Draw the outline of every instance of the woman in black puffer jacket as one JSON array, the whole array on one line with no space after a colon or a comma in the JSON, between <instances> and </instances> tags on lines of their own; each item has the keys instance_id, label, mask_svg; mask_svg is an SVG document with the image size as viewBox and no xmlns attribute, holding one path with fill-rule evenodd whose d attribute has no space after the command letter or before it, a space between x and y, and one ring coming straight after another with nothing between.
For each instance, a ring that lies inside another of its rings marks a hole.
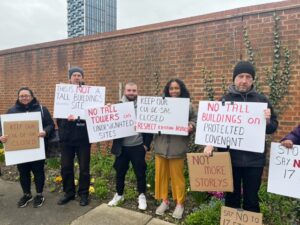
<instances>
[{"instance_id":1,"label":"woman in black puffer jacket","mask_svg":"<svg viewBox=\"0 0 300 225\"><path fill-rule=\"evenodd\" d=\"M17 166L20 176L20 182L24 195L18 202L18 207L26 207L30 201L34 200L33 207L39 207L43 205L44 199L42 194L44 185L45 178L44 167L45 159L36 161L18 164ZM14 106L10 108L7 112L7 114L17 113L36 112L41 112L42 119L43 131L39 133L39 137L43 137L45 141L45 148L47 148L47 139L54 129L54 123L48 110L46 107L40 105L38 101L35 97L31 89L27 87L21 87L18 92L18 98ZM34 180L37 194L33 200L31 192L31 170L34 175ZM9 137L1 134L0 141L4 143L8 140Z\"/></svg>"}]
</instances>

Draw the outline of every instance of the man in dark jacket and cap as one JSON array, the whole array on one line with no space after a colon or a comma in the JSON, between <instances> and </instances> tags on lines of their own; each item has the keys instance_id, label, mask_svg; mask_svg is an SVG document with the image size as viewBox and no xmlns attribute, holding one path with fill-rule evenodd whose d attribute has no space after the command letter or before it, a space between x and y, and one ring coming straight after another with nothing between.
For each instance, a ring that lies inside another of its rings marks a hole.
<instances>
[{"instance_id":1,"label":"man in dark jacket and cap","mask_svg":"<svg viewBox=\"0 0 300 225\"><path fill-rule=\"evenodd\" d=\"M231 149L229 145L229 150L232 163L233 181L234 189L233 193L226 193L225 200L225 205L234 208L241 208L241 197L243 193L243 209L246 210L256 212L260 212L258 194L261 183L261 179L265 163L265 153L260 153ZM264 102L268 104L268 108L264 112L266 120L266 134L271 134L275 132L278 125L277 118L269 101L264 95L258 93L253 85L255 77L255 69L251 63L247 61L239 61L236 65L233 71L233 85L229 86L228 92L222 99L222 101L241 102ZM206 146L204 151L208 156L213 152L213 146ZM220 151L224 151L221 148Z\"/></svg>"},{"instance_id":2,"label":"man in dark jacket and cap","mask_svg":"<svg viewBox=\"0 0 300 225\"><path fill-rule=\"evenodd\" d=\"M66 119L57 119L57 124L59 129L59 133L60 141L62 145L61 158L61 172L63 183L63 190L65 193L63 197L58 201L57 205L63 205L74 199L76 194L75 190L74 175L74 159L76 154L79 164L79 186L77 192L80 198L80 205L84 206L88 205L89 201L90 171L90 153L91 145L89 142L87 130L86 121L79 118L75 118L72 114ZM73 67L69 69L69 77L70 83L75 85L79 85L83 84L84 74L83 70L78 67Z\"/></svg>"}]
</instances>

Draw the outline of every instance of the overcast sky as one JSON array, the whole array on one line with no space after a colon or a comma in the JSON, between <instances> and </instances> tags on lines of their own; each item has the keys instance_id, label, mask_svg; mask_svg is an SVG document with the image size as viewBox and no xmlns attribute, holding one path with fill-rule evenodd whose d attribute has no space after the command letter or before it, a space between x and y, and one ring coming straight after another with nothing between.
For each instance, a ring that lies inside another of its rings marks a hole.
<instances>
[{"instance_id":1,"label":"overcast sky","mask_svg":"<svg viewBox=\"0 0 300 225\"><path fill-rule=\"evenodd\" d=\"M40 43L67 38L67 0L0 0L0 50L38 43ZM280 0L117 0L117 28L121 29L183 18L215 12L239 7L279 1Z\"/></svg>"}]
</instances>

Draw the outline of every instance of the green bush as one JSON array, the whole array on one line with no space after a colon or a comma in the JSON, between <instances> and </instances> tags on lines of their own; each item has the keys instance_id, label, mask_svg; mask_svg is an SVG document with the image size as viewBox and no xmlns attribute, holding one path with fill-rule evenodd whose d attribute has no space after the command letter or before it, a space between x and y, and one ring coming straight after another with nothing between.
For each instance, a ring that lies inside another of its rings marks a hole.
<instances>
[{"instance_id":1,"label":"green bush","mask_svg":"<svg viewBox=\"0 0 300 225\"><path fill-rule=\"evenodd\" d=\"M189 194L195 202L199 205L203 204L208 203L209 199L210 199L210 195L206 192L200 192L193 191L189 192Z\"/></svg>"},{"instance_id":2,"label":"green bush","mask_svg":"<svg viewBox=\"0 0 300 225\"><path fill-rule=\"evenodd\" d=\"M271 225L293 225L300 224L300 201L295 199L270 193L267 192L267 184L263 183L261 187L259 192L260 202L261 213L263 214L263 218L264 224Z\"/></svg>"},{"instance_id":3,"label":"green bush","mask_svg":"<svg viewBox=\"0 0 300 225\"><path fill-rule=\"evenodd\" d=\"M184 224L189 225L216 225L220 223L220 219L221 209L223 202L215 198L212 198L209 204L204 204L200 206L200 209L194 212L187 216L184 222Z\"/></svg>"},{"instance_id":4,"label":"green bush","mask_svg":"<svg viewBox=\"0 0 300 225\"><path fill-rule=\"evenodd\" d=\"M60 167L60 163L61 165L60 160L60 158L50 158L46 160L46 164L49 169L59 169Z\"/></svg>"},{"instance_id":5,"label":"green bush","mask_svg":"<svg viewBox=\"0 0 300 225\"><path fill-rule=\"evenodd\" d=\"M95 190L95 194L99 199L103 199L107 198L107 197L110 192L108 184L108 181L103 179L97 178L95 181L94 186Z\"/></svg>"},{"instance_id":6,"label":"green bush","mask_svg":"<svg viewBox=\"0 0 300 225\"><path fill-rule=\"evenodd\" d=\"M113 165L114 161L114 158L111 156L102 156L100 152L98 152L91 155L91 163L90 161L91 174L107 178L112 177L114 173Z\"/></svg>"},{"instance_id":7,"label":"green bush","mask_svg":"<svg viewBox=\"0 0 300 225\"><path fill-rule=\"evenodd\" d=\"M152 153L151 158L151 159L147 161L146 179L148 186L147 184L149 191L153 193L155 188L155 162L154 153Z\"/></svg>"}]
</instances>

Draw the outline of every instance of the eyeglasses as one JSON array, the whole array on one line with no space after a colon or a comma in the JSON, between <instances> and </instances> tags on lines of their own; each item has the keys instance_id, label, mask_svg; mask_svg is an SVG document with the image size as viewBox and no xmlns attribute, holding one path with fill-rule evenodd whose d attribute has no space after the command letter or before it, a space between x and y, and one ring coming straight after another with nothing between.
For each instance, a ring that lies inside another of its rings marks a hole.
<instances>
[{"instance_id":1,"label":"eyeglasses","mask_svg":"<svg viewBox=\"0 0 300 225\"><path fill-rule=\"evenodd\" d=\"M31 95L23 95L19 96L19 99L30 98L31 98Z\"/></svg>"}]
</instances>

